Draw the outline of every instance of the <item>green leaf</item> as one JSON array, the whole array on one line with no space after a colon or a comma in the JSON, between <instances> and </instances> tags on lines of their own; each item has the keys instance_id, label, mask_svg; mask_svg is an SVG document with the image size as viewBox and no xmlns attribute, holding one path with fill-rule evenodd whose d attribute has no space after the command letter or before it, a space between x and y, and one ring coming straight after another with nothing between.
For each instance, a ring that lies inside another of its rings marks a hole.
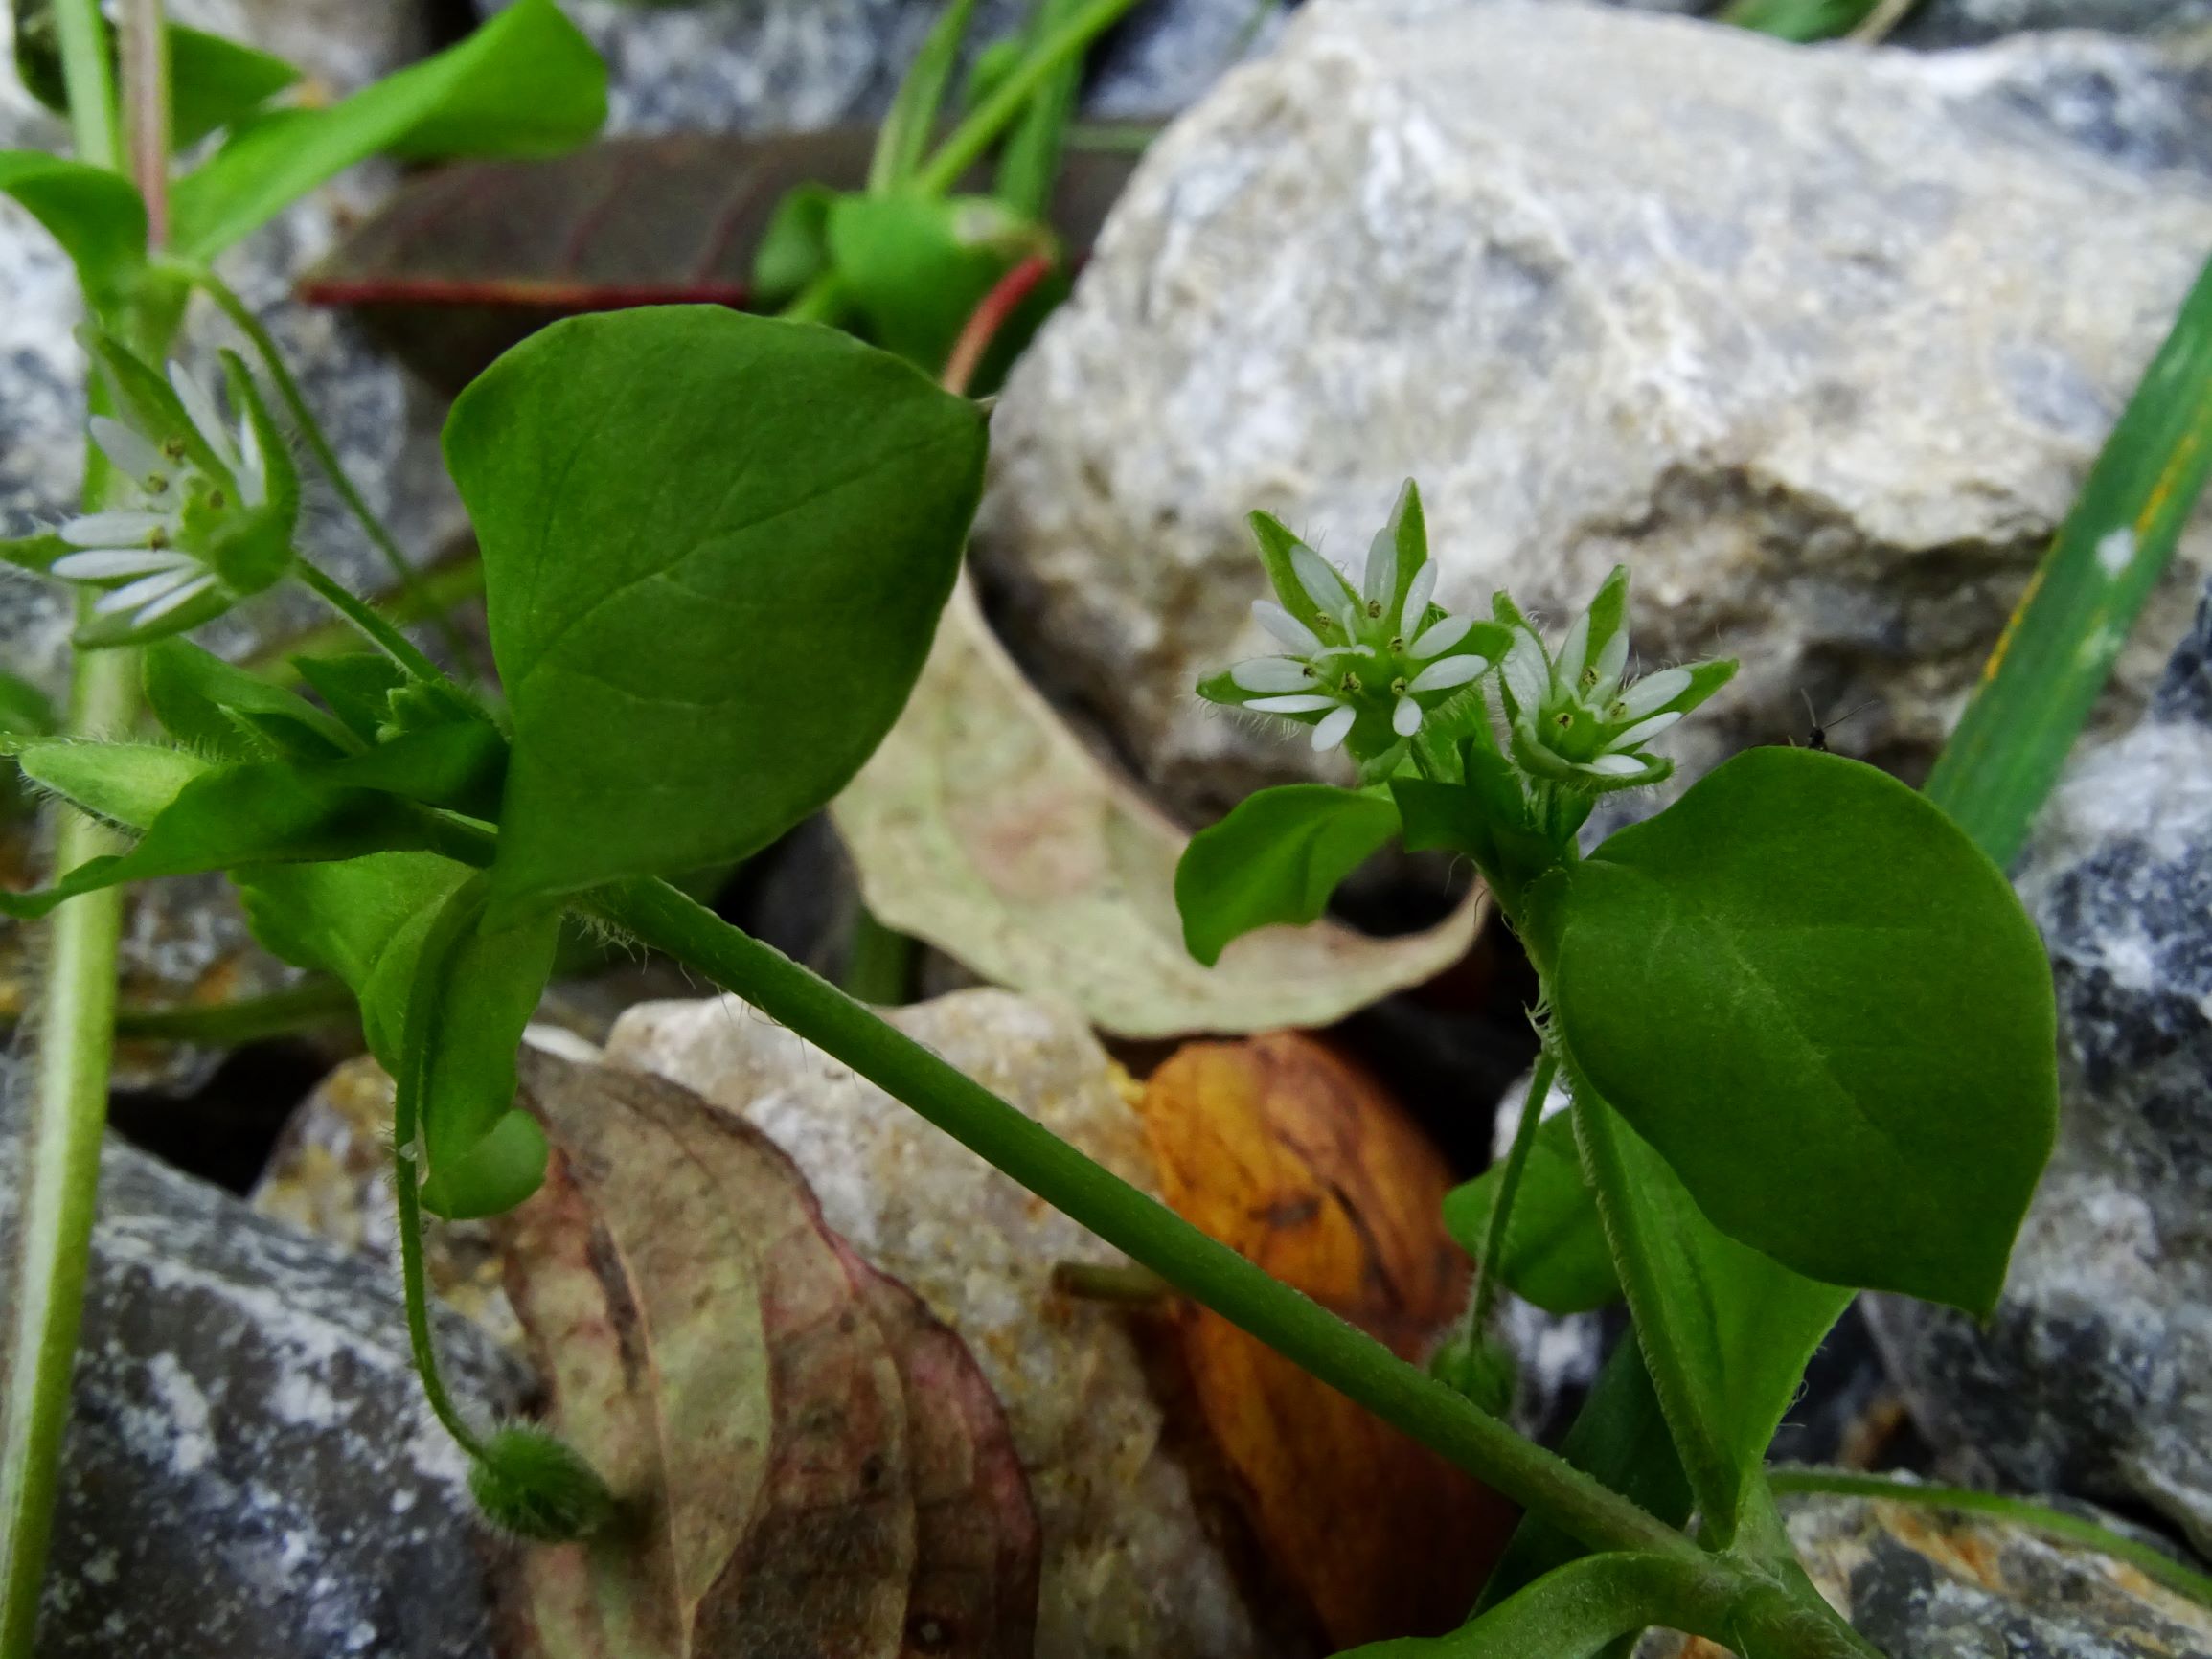
<instances>
[{"instance_id":1,"label":"green leaf","mask_svg":"<svg viewBox=\"0 0 2212 1659\"><path fill-rule=\"evenodd\" d=\"M422 937L409 995L399 1085L415 1091L423 1164L421 1196L425 1209L452 1220L500 1214L526 1199L542 1181L548 1153L541 1128L513 1103L517 1081L517 1049L552 969L559 923L559 910L549 905L511 924L486 925L487 878L477 877L453 892Z\"/></svg>"},{"instance_id":2,"label":"green leaf","mask_svg":"<svg viewBox=\"0 0 2212 1659\"><path fill-rule=\"evenodd\" d=\"M792 298L829 268L831 259L828 237L829 214L841 193L817 182L795 186L783 196L756 246L753 264L751 303L762 308L777 307Z\"/></svg>"},{"instance_id":3,"label":"green leaf","mask_svg":"<svg viewBox=\"0 0 2212 1659\"><path fill-rule=\"evenodd\" d=\"M1681 1527L1691 1516L1694 1501L1639 1344L1632 1337L1617 1343L1558 1449L1561 1457L1670 1526ZM1523 1517L1485 1586L1476 1611L1486 1611L1548 1573L1588 1553L1572 1535L1538 1514Z\"/></svg>"},{"instance_id":4,"label":"green leaf","mask_svg":"<svg viewBox=\"0 0 2212 1659\"><path fill-rule=\"evenodd\" d=\"M156 744L90 742L65 739L23 745L15 755L24 775L96 817L135 830L143 830L170 806L188 784L211 769L209 761L183 750Z\"/></svg>"},{"instance_id":5,"label":"green leaf","mask_svg":"<svg viewBox=\"0 0 2212 1659\"><path fill-rule=\"evenodd\" d=\"M365 742L376 742L392 714L392 694L410 683L408 675L393 659L378 652L359 652L329 657L293 657L290 664L347 729Z\"/></svg>"},{"instance_id":6,"label":"green leaf","mask_svg":"<svg viewBox=\"0 0 2212 1659\"><path fill-rule=\"evenodd\" d=\"M336 759L362 746L342 725L300 697L186 641L169 639L148 648L142 664L147 701L165 731L184 744L207 756L231 761L282 758L300 760Z\"/></svg>"},{"instance_id":7,"label":"green leaf","mask_svg":"<svg viewBox=\"0 0 2212 1659\"><path fill-rule=\"evenodd\" d=\"M898 89L880 125L866 182L869 194L882 194L907 182L918 170L925 155L960 50L975 9L975 0L949 0L943 14L929 31Z\"/></svg>"},{"instance_id":8,"label":"green leaf","mask_svg":"<svg viewBox=\"0 0 2212 1659\"><path fill-rule=\"evenodd\" d=\"M241 867L233 872L252 929L262 945L284 961L338 977L353 990L362 1011L363 1031L373 1056L395 1077L401 1063L401 1043L408 1000L423 935L446 899L475 874L469 867L431 852L381 852L337 862Z\"/></svg>"},{"instance_id":9,"label":"green leaf","mask_svg":"<svg viewBox=\"0 0 2212 1659\"><path fill-rule=\"evenodd\" d=\"M1262 790L1245 798L1221 820L1193 836L1177 866L1174 887L1187 949L1196 960L1212 966L1231 941L1256 928L1275 924L1302 925L1319 919L1336 886L1399 830L1399 812L1382 791L1355 791L1323 784L1292 784Z\"/></svg>"},{"instance_id":10,"label":"green leaf","mask_svg":"<svg viewBox=\"0 0 2212 1659\"><path fill-rule=\"evenodd\" d=\"M605 118L605 70L589 43L549 0L516 0L462 42L325 108L278 111L236 133L213 158L175 186L171 202L171 238L179 255L203 260L235 242L332 176L380 151L417 157L446 155L545 156L570 148L595 134Z\"/></svg>"},{"instance_id":11,"label":"green leaf","mask_svg":"<svg viewBox=\"0 0 2212 1659\"><path fill-rule=\"evenodd\" d=\"M2164 574L2212 470L2212 262L2207 262L2094 465L2078 499L2005 630L1964 714L1927 780L1926 790L1998 864L2010 866L2086 722L2143 606Z\"/></svg>"},{"instance_id":12,"label":"green leaf","mask_svg":"<svg viewBox=\"0 0 2212 1659\"><path fill-rule=\"evenodd\" d=\"M123 300L130 282L146 263L148 220L139 193L122 175L111 170L38 151L0 149L0 191L12 197L51 234L75 265L88 300L96 310L106 310Z\"/></svg>"},{"instance_id":13,"label":"green leaf","mask_svg":"<svg viewBox=\"0 0 2212 1659\"><path fill-rule=\"evenodd\" d=\"M277 94L300 81L300 70L277 57L216 34L172 23L168 26L171 101L172 149L184 150L220 128L240 123Z\"/></svg>"},{"instance_id":14,"label":"green leaf","mask_svg":"<svg viewBox=\"0 0 2212 1659\"><path fill-rule=\"evenodd\" d=\"M1807 1279L1714 1228L1662 1157L1578 1077L1574 1077L1574 1121L1650 1372L1714 1548L1731 1540L1769 1443L1816 1348L1853 1297L1850 1289Z\"/></svg>"},{"instance_id":15,"label":"green leaf","mask_svg":"<svg viewBox=\"0 0 2212 1659\"><path fill-rule=\"evenodd\" d=\"M1595 1199L1583 1177L1571 1116L1562 1111L1539 1125L1509 1219L1506 1249L1496 1270L1505 1285L1525 1300L1557 1315L1590 1311L1618 1302L1621 1295ZM1497 1166L1453 1191L1445 1199L1444 1217L1447 1229L1470 1255L1478 1259L1485 1248L1503 1168Z\"/></svg>"},{"instance_id":16,"label":"green leaf","mask_svg":"<svg viewBox=\"0 0 2212 1659\"><path fill-rule=\"evenodd\" d=\"M1735 0L1718 16L1718 21L1792 42L1810 43L1846 36L1874 11L1880 0Z\"/></svg>"},{"instance_id":17,"label":"green leaf","mask_svg":"<svg viewBox=\"0 0 2212 1659\"><path fill-rule=\"evenodd\" d=\"M1066 128L1074 114L1083 65L1082 54L1072 54L1038 87L1024 114L1003 145L994 180L994 194L1015 213L1033 219L1044 218L1059 176ZM1011 73L1020 57L1038 47L1079 15L1083 0L1036 0L1023 42L1002 73ZM987 71L979 60L975 79L979 90L970 99L982 97Z\"/></svg>"},{"instance_id":18,"label":"green leaf","mask_svg":"<svg viewBox=\"0 0 2212 1659\"><path fill-rule=\"evenodd\" d=\"M56 730L57 722L51 703L43 693L28 682L0 670L0 738L25 738L48 736Z\"/></svg>"},{"instance_id":19,"label":"green leaf","mask_svg":"<svg viewBox=\"0 0 2212 1659\"><path fill-rule=\"evenodd\" d=\"M842 196L832 205L828 219L829 243L836 271L875 342L930 372L940 370L971 314L1002 276L1025 256L1054 252L1052 233L989 197L961 196L939 198L904 193L888 197Z\"/></svg>"},{"instance_id":20,"label":"green leaf","mask_svg":"<svg viewBox=\"0 0 2212 1659\"><path fill-rule=\"evenodd\" d=\"M1617 1641L1653 1625L1721 1638L1730 1637L1731 1583L1697 1562L1652 1555L1620 1553L1589 1556L1562 1566L1449 1635L1379 1642L1345 1651L1338 1659L1598 1659Z\"/></svg>"},{"instance_id":21,"label":"green leaf","mask_svg":"<svg viewBox=\"0 0 2212 1659\"><path fill-rule=\"evenodd\" d=\"M446 456L482 542L491 637L515 728L496 866L499 898L571 892L623 875L677 873L745 856L827 802L871 753L906 700L954 578L979 489L985 440L981 414L893 358L828 330L701 307L668 307L565 320L513 350L461 396L445 429Z\"/></svg>"},{"instance_id":22,"label":"green leaf","mask_svg":"<svg viewBox=\"0 0 2212 1659\"><path fill-rule=\"evenodd\" d=\"M2055 1010L2049 970L2040 940L2001 873L1929 801L1872 767L1830 754L1769 746L1740 755L1699 783L1666 812L1615 834L1536 908L1560 1027L1586 1078L1662 1153L1721 1229L1813 1279L1908 1293L1984 1313L1995 1305L2013 1239L2054 1141L2057 1108Z\"/></svg>"},{"instance_id":23,"label":"green leaf","mask_svg":"<svg viewBox=\"0 0 2212 1659\"><path fill-rule=\"evenodd\" d=\"M34 920L71 897L129 881L227 869L253 862L341 860L376 851L418 849L442 844L436 824L426 814L387 793L383 782L365 788L354 782L362 762L393 768L374 756L325 764L266 761L217 767L194 775L149 821L140 841L125 853L92 858L39 893L0 895L0 914ZM148 762L137 746L99 746L85 765L115 767L118 781L94 784L87 795L134 800L151 795L140 776ZM57 744L27 749L21 759L27 776L48 783Z\"/></svg>"},{"instance_id":24,"label":"green leaf","mask_svg":"<svg viewBox=\"0 0 2212 1659\"><path fill-rule=\"evenodd\" d=\"M75 550L57 534L51 532L43 532L29 536L0 540L0 559L22 569L44 575L55 560Z\"/></svg>"}]
</instances>

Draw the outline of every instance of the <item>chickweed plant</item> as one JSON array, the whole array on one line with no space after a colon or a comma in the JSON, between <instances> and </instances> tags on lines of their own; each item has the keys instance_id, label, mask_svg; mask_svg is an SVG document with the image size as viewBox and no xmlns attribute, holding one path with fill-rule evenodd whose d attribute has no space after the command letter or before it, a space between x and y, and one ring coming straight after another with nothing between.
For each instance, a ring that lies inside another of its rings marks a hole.
<instances>
[{"instance_id":1,"label":"chickweed plant","mask_svg":"<svg viewBox=\"0 0 2212 1659\"><path fill-rule=\"evenodd\" d=\"M500 701L459 684L297 548L301 481L262 386L302 416L281 362L224 361L227 404L168 358L195 288L239 316L207 261L330 174L376 149L534 152L578 142L598 125L603 72L549 0L520 0L457 48L325 109L268 110L273 59L179 34L166 61L216 64L185 100L223 139L171 189L164 148L124 176L103 22L86 0L53 7L78 158L0 154L0 182L56 234L81 272L96 384L84 510L0 552L80 595L80 693L71 735L11 741L21 773L72 809L51 887L0 897L0 914L55 918L56 949L0 1460L8 1655L29 1652L84 1268L112 1006L113 894L137 878L225 871L264 945L352 988L370 1047L397 1080L394 1142L407 1314L430 1403L475 1466L474 1489L491 1518L525 1539L573 1538L604 1521L618 1496L543 1430L473 1421L441 1386L422 1282L422 1216L490 1216L523 1202L544 1178L545 1137L515 1102L517 1048L572 917L685 963L870 1079L1141 1263L1526 1508L1529 1518L1476 1617L1436 1650L1468 1659L1593 1656L1653 1624L1709 1637L1749 1659L1871 1653L1812 1589L1781 1527L1762 1458L1809 1355L1860 1285L1989 1310L2055 1127L2054 1014L2042 951L1999 871L1928 801L1867 765L1812 750L1753 750L1585 856L1577 838L1598 796L1668 777L1651 742L1725 685L1726 662L1633 670L1625 572L1554 642L1502 595L1486 620L1442 610L1418 493L1409 485L1357 577L1338 572L1269 517L1253 521L1275 596L1258 615L1281 651L1234 665L1201 688L1214 700L1296 723L1357 762L1358 784L1265 790L1193 841L1176 884L1191 950L1205 961L1252 926L1312 919L1350 869L1391 838L1471 859L1539 968L1543 1054L1509 1160L1452 1206L1482 1264L1473 1320L1433 1372L1410 1364L1178 1218L834 988L687 898L671 879L745 857L832 798L900 715L956 577L988 448L984 412L894 354L814 323L680 306L574 318L517 346L459 397L444 452L478 536ZM1636 1332L1601 1385L1587 1434L1555 1455L1500 1420L1504 1377L1484 1324L1500 1284L1553 1305L1627 1300ZM309 697L218 660L186 636L243 598L301 581L359 628L363 649L297 662Z\"/></svg>"}]
</instances>

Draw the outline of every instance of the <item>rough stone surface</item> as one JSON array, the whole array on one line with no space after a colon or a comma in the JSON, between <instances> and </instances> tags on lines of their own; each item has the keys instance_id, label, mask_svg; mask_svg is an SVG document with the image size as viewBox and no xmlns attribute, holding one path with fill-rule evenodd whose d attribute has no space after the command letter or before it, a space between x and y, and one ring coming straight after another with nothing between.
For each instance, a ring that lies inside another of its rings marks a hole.
<instances>
[{"instance_id":1,"label":"rough stone surface","mask_svg":"<svg viewBox=\"0 0 2212 1659\"><path fill-rule=\"evenodd\" d=\"M1205 1524L1186 1472L1164 1443L1171 1427L1152 1393L1126 1318L1114 1310L1056 1296L1049 1284L1056 1261L1116 1263L1123 1258L880 1092L734 999L641 1005L617 1024L605 1053L610 1062L659 1073L744 1116L793 1157L820 1198L827 1220L873 1264L907 1284L968 1343L1005 1409L1037 1504L1044 1549L1036 1653L1042 1659L1132 1653L1224 1656L1271 1652ZM1073 1010L980 989L893 1011L892 1022L1125 1178L1157 1193L1140 1125L1106 1056Z\"/></svg>"},{"instance_id":2,"label":"rough stone surface","mask_svg":"<svg viewBox=\"0 0 2212 1659\"><path fill-rule=\"evenodd\" d=\"M1908 771L1930 756L2122 400L2162 335L2212 237L2212 165L2188 126L2190 78L2146 48L2087 35L2034 36L1970 55L1798 49L1741 31L1560 0L1313 0L1270 57L1231 75L1152 147L1076 289L1015 373L994 420L992 482L975 546L1015 643L1046 684L1100 714L1133 761L1175 804L1198 815L1316 765L1304 745L1222 717L1189 693L1199 673L1263 646L1245 612L1262 580L1242 520L1266 507L1348 559L1362 550L1406 473L1422 481L1448 604L1481 607L1500 584L1558 619L1622 558L1634 567L1642 661L1739 652L1745 671L1722 700L1679 731L1688 770L1744 743L1802 732L1801 687L1825 710L1880 698L1839 739ZM2120 705L2138 700L2180 629L2208 545L2197 534L2120 669ZM2088 114L2071 102L2086 63L2114 87Z\"/></svg>"},{"instance_id":3,"label":"rough stone surface","mask_svg":"<svg viewBox=\"0 0 2212 1659\"><path fill-rule=\"evenodd\" d=\"M1879 1330L1923 1430L1969 1477L2147 1504L2182 1525L2201 1548L2212 1553L2212 596L2142 721L2132 732L2082 757L2056 793L2018 871L2018 885L2050 949L2058 992L2063 1092L2060 1143L2017 1246L2004 1300L1986 1330L1964 1316L1896 1299L1875 1299Z\"/></svg>"},{"instance_id":4,"label":"rough stone surface","mask_svg":"<svg viewBox=\"0 0 2212 1659\"><path fill-rule=\"evenodd\" d=\"M942 10L935 0L712 0L705 3L639 5L621 0L561 0L564 10L600 50L610 69L610 131L796 130L874 119L887 107L901 76ZM1096 51L1087 75L1084 109L1093 116L1133 117L1171 114L1194 99L1220 72L1269 36L1278 10L1256 11L1252 0L1145 0ZM1019 29L1028 14L1026 0L984 0L977 10L969 40L987 42Z\"/></svg>"},{"instance_id":5,"label":"rough stone surface","mask_svg":"<svg viewBox=\"0 0 2212 1659\"><path fill-rule=\"evenodd\" d=\"M188 1659L477 1659L491 1652L484 1551L492 1547L472 1513L461 1456L421 1404L395 1281L379 1269L254 1214L241 1203L118 1145L105 1153L70 1438L38 1651L46 1659L104 1659L149 1652ZM449 1381L471 1412L515 1409L528 1376L463 1320L446 1315L439 1329ZM11 1261L22 1177L18 1109L0 1102L0 1251Z\"/></svg>"},{"instance_id":6,"label":"rough stone surface","mask_svg":"<svg viewBox=\"0 0 2212 1659\"><path fill-rule=\"evenodd\" d=\"M1785 1500L1790 1535L1820 1590L1887 1659L2197 1659L2212 1649L2212 1613L2155 1583L2135 1568L1987 1517L1971 1517L1915 1504L1816 1496ZM1653 1632L1637 1650L1637 1659L1720 1659L1723 1651L1708 1643Z\"/></svg>"},{"instance_id":7,"label":"rough stone surface","mask_svg":"<svg viewBox=\"0 0 2212 1659\"><path fill-rule=\"evenodd\" d=\"M1896 44L1935 47L1970 45L2022 32L2052 30L2095 30L2126 34L2175 34L2212 22L2212 5L2203 0L1921 0L1890 37Z\"/></svg>"}]
</instances>

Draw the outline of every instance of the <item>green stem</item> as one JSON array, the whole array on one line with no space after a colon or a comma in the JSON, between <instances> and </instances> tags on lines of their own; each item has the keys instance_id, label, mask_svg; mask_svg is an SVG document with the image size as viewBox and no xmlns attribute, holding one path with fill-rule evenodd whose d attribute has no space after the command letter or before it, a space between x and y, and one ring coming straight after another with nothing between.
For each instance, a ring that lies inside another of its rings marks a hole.
<instances>
[{"instance_id":1,"label":"green stem","mask_svg":"<svg viewBox=\"0 0 2212 1659\"><path fill-rule=\"evenodd\" d=\"M43 1573L71 1401L71 1379L82 1307L105 1119L123 894L114 888L75 898L58 908L52 918L44 1011L39 1023L36 1084L23 1152L24 1182L5 1371L5 1420L0 1425L0 1659L28 1659L33 1654ZM69 731L81 737L111 736L128 728L139 690L134 650L81 652L75 661ZM64 807L56 841L56 868L63 870L120 849L120 839L97 821Z\"/></svg>"},{"instance_id":2,"label":"green stem","mask_svg":"<svg viewBox=\"0 0 2212 1659\"><path fill-rule=\"evenodd\" d=\"M600 889L585 901L602 919L717 982L903 1102L1014 1179L1173 1284L1503 1494L1543 1514L1589 1548L1639 1550L1680 1558L1703 1558L1687 1537L1485 1414L1453 1391L1191 1225L799 965L730 925L661 881L629 881Z\"/></svg>"},{"instance_id":3,"label":"green stem","mask_svg":"<svg viewBox=\"0 0 2212 1659\"><path fill-rule=\"evenodd\" d=\"M925 194L939 194L951 188L958 179L1022 113L1032 97L1064 62L1082 52L1130 9L1134 0L1094 0L1079 13L1047 36L945 140L914 177L914 187Z\"/></svg>"},{"instance_id":4,"label":"green stem","mask_svg":"<svg viewBox=\"0 0 2212 1659\"><path fill-rule=\"evenodd\" d=\"M1499 1280L1499 1265L1507 1249L1511 1213L1557 1069L1557 1060L1547 1042L1539 1057L1525 1099L1500 1179L1485 1240L1484 1254L1477 1265L1477 1279L1470 1309L1468 1329L1478 1339L1487 1331Z\"/></svg>"},{"instance_id":5,"label":"green stem","mask_svg":"<svg viewBox=\"0 0 2212 1659\"><path fill-rule=\"evenodd\" d=\"M446 680L443 672L400 632L375 610L303 557L294 559L293 574L333 609L392 656L419 679L434 683Z\"/></svg>"},{"instance_id":6,"label":"green stem","mask_svg":"<svg viewBox=\"0 0 2212 1659\"><path fill-rule=\"evenodd\" d=\"M299 676L294 658L338 654L354 647L358 631L352 622L334 620L319 624L305 632L272 642L255 652L241 666L282 687L296 684ZM483 596L484 586L481 559L473 554L425 573L421 596L424 610L420 612L405 594L376 609L389 624L403 627L427 619L427 612L451 606Z\"/></svg>"},{"instance_id":7,"label":"green stem","mask_svg":"<svg viewBox=\"0 0 2212 1659\"><path fill-rule=\"evenodd\" d=\"M209 1005L119 1010L114 1025L118 1039L173 1042L210 1048L226 1049L267 1038L291 1034L353 1017L357 1007L352 992L340 981L318 978L265 995Z\"/></svg>"},{"instance_id":8,"label":"green stem","mask_svg":"<svg viewBox=\"0 0 2212 1659\"><path fill-rule=\"evenodd\" d=\"M74 148L79 160L99 168L118 169L121 161L116 101L107 47L107 33L96 0L53 0L53 12L61 55Z\"/></svg>"},{"instance_id":9,"label":"green stem","mask_svg":"<svg viewBox=\"0 0 2212 1659\"><path fill-rule=\"evenodd\" d=\"M2120 1534L2088 1519L2035 1502L1960 1487L1930 1484L1823 1467L1787 1466L1769 1469L1768 1481L1775 1493L1815 1493L1910 1503L1990 1516L2097 1551L2133 1567L2174 1593L2212 1608L2212 1576L2193 1568L2148 1544Z\"/></svg>"},{"instance_id":10,"label":"green stem","mask_svg":"<svg viewBox=\"0 0 2212 1659\"><path fill-rule=\"evenodd\" d=\"M459 666L469 662L468 647L444 607L428 602L422 590L422 578L386 525L370 507L338 458L267 330L238 294L210 270L197 269L192 278L251 344L322 472L394 573L412 610L431 620Z\"/></svg>"}]
</instances>

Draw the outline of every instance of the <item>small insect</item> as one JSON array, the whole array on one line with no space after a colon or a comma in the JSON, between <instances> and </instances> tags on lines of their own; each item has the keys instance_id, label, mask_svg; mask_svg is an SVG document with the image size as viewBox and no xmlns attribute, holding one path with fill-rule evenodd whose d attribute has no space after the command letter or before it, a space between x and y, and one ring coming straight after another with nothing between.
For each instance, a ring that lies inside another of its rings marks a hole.
<instances>
[{"instance_id":1,"label":"small insect","mask_svg":"<svg viewBox=\"0 0 2212 1659\"><path fill-rule=\"evenodd\" d=\"M1807 747L1817 752L1830 753L1829 734L1832 729L1855 717L1872 706L1877 699L1869 699L1842 714L1823 722L1811 701L1810 694L1801 688L1800 693L1807 708L1810 729Z\"/></svg>"}]
</instances>

